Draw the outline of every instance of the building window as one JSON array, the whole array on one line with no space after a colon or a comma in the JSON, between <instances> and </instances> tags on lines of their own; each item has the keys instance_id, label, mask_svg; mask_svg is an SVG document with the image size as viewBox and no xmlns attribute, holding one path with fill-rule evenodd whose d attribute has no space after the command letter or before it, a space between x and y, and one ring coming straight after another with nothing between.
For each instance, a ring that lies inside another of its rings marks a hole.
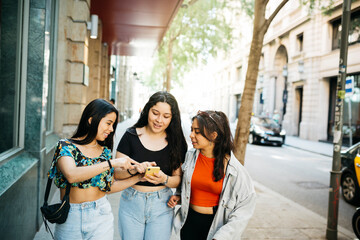
<instances>
[{"instance_id":1,"label":"building window","mask_svg":"<svg viewBox=\"0 0 360 240\"><path fill-rule=\"evenodd\" d=\"M242 66L239 66L237 69L237 81L240 82L241 82L242 78Z\"/></svg>"},{"instance_id":2,"label":"building window","mask_svg":"<svg viewBox=\"0 0 360 240\"><path fill-rule=\"evenodd\" d=\"M264 53L261 53L261 56L259 66L259 70L265 69L263 68L265 67L264 64L265 58Z\"/></svg>"},{"instance_id":3,"label":"building window","mask_svg":"<svg viewBox=\"0 0 360 240\"><path fill-rule=\"evenodd\" d=\"M260 92L259 102L260 104L264 104L264 100L263 91L262 88Z\"/></svg>"},{"instance_id":4,"label":"building window","mask_svg":"<svg viewBox=\"0 0 360 240\"><path fill-rule=\"evenodd\" d=\"M14 148L19 146L20 118L20 105L21 93L20 95L21 64L22 40L21 42L22 31L22 20L23 12L18 10L22 8L21 1L3 0L0 3L0 124L1 128L0 147L0 154L3 154Z\"/></svg>"},{"instance_id":5,"label":"building window","mask_svg":"<svg viewBox=\"0 0 360 240\"><path fill-rule=\"evenodd\" d=\"M352 13L351 14L351 18L350 22L349 31L348 44L351 45L360 42L360 10L357 11ZM332 50L337 49L340 47L341 29L341 18L338 19L332 22L333 31L332 46Z\"/></svg>"},{"instance_id":6,"label":"building window","mask_svg":"<svg viewBox=\"0 0 360 240\"><path fill-rule=\"evenodd\" d=\"M44 73L43 77L44 81L48 86L48 90L46 94L47 101L46 122L46 129L48 133L53 132L54 116L55 82L56 76L56 58L57 46L56 42L57 36L57 5L57 1L53 0L47 0L46 3L45 33L44 60Z\"/></svg>"},{"instance_id":7,"label":"building window","mask_svg":"<svg viewBox=\"0 0 360 240\"><path fill-rule=\"evenodd\" d=\"M298 35L297 36L297 48L298 52L302 52L303 50L303 33L302 33Z\"/></svg>"}]
</instances>

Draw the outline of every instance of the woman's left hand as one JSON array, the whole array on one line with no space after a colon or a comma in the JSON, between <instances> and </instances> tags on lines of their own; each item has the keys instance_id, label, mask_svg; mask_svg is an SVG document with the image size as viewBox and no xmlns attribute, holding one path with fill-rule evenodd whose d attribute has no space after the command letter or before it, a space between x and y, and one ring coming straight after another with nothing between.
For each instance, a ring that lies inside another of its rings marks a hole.
<instances>
[{"instance_id":1,"label":"woman's left hand","mask_svg":"<svg viewBox=\"0 0 360 240\"><path fill-rule=\"evenodd\" d=\"M148 182L155 184L161 184L165 182L167 178L167 175L160 170L159 173L154 173L154 175L145 175L144 179L145 178Z\"/></svg>"},{"instance_id":2,"label":"woman's left hand","mask_svg":"<svg viewBox=\"0 0 360 240\"><path fill-rule=\"evenodd\" d=\"M181 196L176 195L172 195L169 200L167 204L170 208L174 208L176 205L180 203L181 197Z\"/></svg>"}]
</instances>

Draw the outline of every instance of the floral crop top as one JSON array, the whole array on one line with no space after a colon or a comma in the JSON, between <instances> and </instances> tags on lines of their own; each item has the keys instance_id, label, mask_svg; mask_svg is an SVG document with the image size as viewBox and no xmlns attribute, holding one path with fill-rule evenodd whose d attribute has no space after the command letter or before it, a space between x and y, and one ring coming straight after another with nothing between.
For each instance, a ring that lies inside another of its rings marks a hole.
<instances>
[{"instance_id":1,"label":"floral crop top","mask_svg":"<svg viewBox=\"0 0 360 240\"><path fill-rule=\"evenodd\" d=\"M111 152L105 145L103 151L99 157L93 158L89 158L83 155L81 151L68 139L61 139L58 143L49 172L47 177L54 178L55 185L59 188L65 188L68 183L63 174L59 170L56 165L59 158L63 156L68 156L73 158L77 167L84 166L88 166L96 164L101 162L106 161L111 159ZM114 170L113 168L105 171L100 174L82 182L72 183L72 187L78 187L84 189L91 187L99 187L100 191L107 192L111 190L110 188L113 180Z\"/></svg>"}]
</instances>

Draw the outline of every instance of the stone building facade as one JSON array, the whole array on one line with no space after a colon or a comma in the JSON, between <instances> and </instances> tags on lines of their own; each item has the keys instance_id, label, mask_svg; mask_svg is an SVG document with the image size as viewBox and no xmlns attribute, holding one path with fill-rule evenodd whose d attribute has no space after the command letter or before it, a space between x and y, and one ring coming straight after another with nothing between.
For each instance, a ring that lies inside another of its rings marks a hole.
<instances>
[{"instance_id":1,"label":"stone building facade","mask_svg":"<svg viewBox=\"0 0 360 240\"><path fill-rule=\"evenodd\" d=\"M312 13L298 1L292 0L278 14L271 25L265 37L253 112L257 114L267 114L271 116L276 109L280 114L283 126L289 135L295 135L305 139L331 141L333 136L336 83L339 67L339 29L341 21L342 7L342 1L337 1L330 15L325 15L315 9ZM348 141L349 123L348 102L351 101L353 138L355 142L360 140L360 107L359 103L360 93L360 84L359 80L360 68L360 13L360 1L353 1L351 9L351 27L349 35L348 62L347 74L354 79L354 95L345 101L344 112L344 142Z\"/></svg>"},{"instance_id":2,"label":"stone building facade","mask_svg":"<svg viewBox=\"0 0 360 240\"><path fill-rule=\"evenodd\" d=\"M332 141L334 119L336 83L339 65L339 41L341 25L342 1L335 1L333 10L330 15L325 15L318 10L309 11L308 7L304 6L297 0L290 0L273 20L265 36L254 101L253 109L254 115L264 115L272 117L275 111L280 113L280 122L286 130L288 135L298 136L301 138L318 141ZM248 57L252 32L251 20L244 16L239 16L240 20L235 21L239 24L234 25L237 32L234 36L240 36L235 45L226 55L220 56L205 68L203 76L210 76L202 81L207 87L208 108L222 110L228 115L230 121L236 120L245 83ZM351 27L349 36L348 59L347 73L349 77L354 79L354 93L352 97L346 99L344 109L344 143L349 142L349 112L351 112L351 126L353 138L353 143L360 141L360 76L360 7L360 0L352 1L351 12ZM270 10L275 8L280 1L270 1Z\"/></svg>"},{"instance_id":3,"label":"stone building facade","mask_svg":"<svg viewBox=\"0 0 360 240\"><path fill-rule=\"evenodd\" d=\"M90 0L82 1L67 0L65 1L59 1L58 36L57 44L58 46L57 50L58 54L56 66L56 88L64 91L56 91L55 107L56 111L62 113L61 117L55 118L54 129L57 132L67 136L72 133L80 118L80 115L87 103L94 99L99 98L109 99L109 88L110 78L109 74L110 64L110 58L108 55L108 46L102 43L102 28L101 19L99 20L98 31L98 37L95 39L91 39L87 27L87 23L90 19Z\"/></svg>"},{"instance_id":4,"label":"stone building facade","mask_svg":"<svg viewBox=\"0 0 360 240\"><path fill-rule=\"evenodd\" d=\"M39 209L43 202L44 193L47 180L47 175L57 141L61 138L70 136L78 123L82 111L87 103L96 98L109 98L109 78L110 60L107 45L102 43L102 25L99 19L97 39L91 39L87 25L90 20L90 0L1 0L0 5L0 79L0 122L2 126L0 133L0 223L1 239L32 239L42 223L42 217ZM52 193L56 190L53 186Z\"/></svg>"}]
</instances>

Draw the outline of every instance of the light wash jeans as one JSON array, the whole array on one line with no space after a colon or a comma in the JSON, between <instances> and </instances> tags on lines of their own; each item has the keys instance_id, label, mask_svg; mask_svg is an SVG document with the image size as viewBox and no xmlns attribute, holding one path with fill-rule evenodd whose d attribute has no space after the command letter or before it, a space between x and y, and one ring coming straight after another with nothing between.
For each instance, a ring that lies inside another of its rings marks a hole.
<instances>
[{"instance_id":1,"label":"light wash jeans","mask_svg":"<svg viewBox=\"0 0 360 240\"><path fill-rule=\"evenodd\" d=\"M167 188L154 192L140 192L130 187L122 191L119 209L119 232L121 240L169 240L171 236L172 225L174 214L174 210L166 205L171 195L173 194L171 189Z\"/></svg>"},{"instance_id":2,"label":"light wash jeans","mask_svg":"<svg viewBox=\"0 0 360 240\"><path fill-rule=\"evenodd\" d=\"M68 216L66 222L62 224L56 224L55 229L55 240L99 240L97 239L106 240L112 240L114 235L114 219L112 211L111 206L106 196L105 196L95 201L76 204L70 203L70 208Z\"/></svg>"}]
</instances>

